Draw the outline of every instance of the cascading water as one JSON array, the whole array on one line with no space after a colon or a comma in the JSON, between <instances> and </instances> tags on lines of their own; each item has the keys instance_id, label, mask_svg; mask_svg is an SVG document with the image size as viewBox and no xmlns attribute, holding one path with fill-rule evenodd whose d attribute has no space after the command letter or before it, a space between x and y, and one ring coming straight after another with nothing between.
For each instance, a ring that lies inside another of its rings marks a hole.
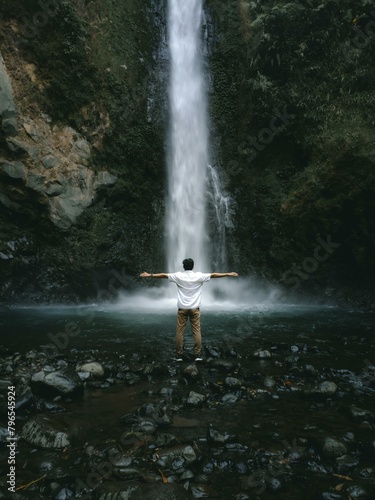
<instances>
[{"instance_id":1,"label":"cascading water","mask_svg":"<svg viewBox=\"0 0 375 500\"><path fill-rule=\"evenodd\" d=\"M202 0L169 0L168 29L170 53L170 138L168 164L169 178L167 208L167 236L168 268L169 272L181 269L183 258L191 257L196 261L195 270L207 271L208 259L207 251L208 243L206 224L206 181L208 158L208 127L206 93L202 61L201 45Z\"/></svg>"}]
</instances>

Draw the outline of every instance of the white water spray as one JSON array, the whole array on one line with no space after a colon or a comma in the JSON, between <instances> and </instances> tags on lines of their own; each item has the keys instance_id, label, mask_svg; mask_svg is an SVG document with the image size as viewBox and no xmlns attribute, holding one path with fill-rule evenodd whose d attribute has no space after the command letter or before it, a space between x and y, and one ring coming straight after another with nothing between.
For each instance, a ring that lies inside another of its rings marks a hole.
<instances>
[{"instance_id":1,"label":"white water spray","mask_svg":"<svg viewBox=\"0 0 375 500\"><path fill-rule=\"evenodd\" d=\"M168 28L171 63L170 76L170 150L168 161L169 188L167 206L167 236L168 268L169 272L181 270L183 258L191 257L196 261L195 270L207 271L208 259L207 251L208 241L206 226L206 179L208 159L208 129L206 91L203 74L201 43L202 0L169 0Z\"/></svg>"}]
</instances>

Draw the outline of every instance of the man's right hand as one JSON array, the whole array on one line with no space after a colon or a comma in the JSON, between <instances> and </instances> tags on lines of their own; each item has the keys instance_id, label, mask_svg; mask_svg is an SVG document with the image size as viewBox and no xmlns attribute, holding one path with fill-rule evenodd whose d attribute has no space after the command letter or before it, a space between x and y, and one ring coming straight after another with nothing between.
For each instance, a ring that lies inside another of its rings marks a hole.
<instances>
[{"instance_id":1,"label":"man's right hand","mask_svg":"<svg viewBox=\"0 0 375 500\"><path fill-rule=\"evenodd\" d=\"M234 272L230 272L229 274L228 272L228 276L233 277L238 277L238 273Z\"/></svg>"},{"instance_id":2,"label":"man's right hand","mask_svg":"<svg viewBox=\"0 0 375 500\"><path fill-rule=\"evenodd\" d=\"M151 274L146 272L144 272L140 274L140 277L145 278L151 277Z\"/></svg>"}]
</instances>

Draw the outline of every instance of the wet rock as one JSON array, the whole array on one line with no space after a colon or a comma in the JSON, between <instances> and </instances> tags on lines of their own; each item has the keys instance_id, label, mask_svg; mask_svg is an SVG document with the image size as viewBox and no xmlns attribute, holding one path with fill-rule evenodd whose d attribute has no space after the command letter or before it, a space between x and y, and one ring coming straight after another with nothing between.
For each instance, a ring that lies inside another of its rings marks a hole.
<instances>
[{"instance_id":1,"label":"wet rock","mask_svg":"<svg viewBox=\"0 0 375 500\"><path fill-rule=\"evenodd\" d=\"M62 488L57 494L54 498L56 499L54 500L65 500L69 498L72 498L74 495L73 491L68 488Z\"/></svg>"},{"instance_id":2,"label":"wet rock","mask_svg":"<svg viewBox=\"0 0 375 500\"><path fill-rule=\"evenodd\" d=\"M236 403L239 399L240 397L238 394L234 393L225 393L221 398L221 402L225 404L232 404Z\"/></svg>"},{"instance_id":3,"label":"wet rock","mask_svg":"<svg viewBox=\"0 0 375 500\"><path fill-rule=\"evenodd\" d=\"M253 354L254 357L260 358L262 359L271 358L271 354L268 350L264 350L258 349Z\"/></svg>"},{"instance_id":4,"label":"wet rock","mask_svg":"<svg viewBox=\"0 0 375 500\"><path fill-rule=\"evenodd\" d=\"M276 385L276 381L271 377L270 378L269 376L264 379L263 383L265 387L272 388Z\"/></svg>"},{"instance_id":5,"label":"wet rock","mask_svg":"<svg viewBox=\"0 0 375 500\"><path fill-rule=\"evenodd\" d=\"M126 467L130 467L132 464L133 460L127 453L121 452L116 452L118 453L111 454L109 457L110 462L116 467L121 467L125 468Z\"/></svg>"},{"instance_id":6,"label":"wet rock","mask_svg":"<svg viewBox=\"0 0 375 500\"><path fill-rule=\"evenodd\" d=\"M349 411L350 413L351 418L356 421L370 420L374 420L374 415L371 411L352 406Z\"/></svg>"},{"instance_id":7,"label":"wet rock","mask_svg":"<svg viewBox=\"0 0 375 500\"><path fill-rule=\"evenodd\" d=\"M316 375L317 373L317 371L313 365L307 364L303 366L303 368L304 374L308 377L312 377Z\"/></svg>"},{"instance_id":8,"label":"wet rock","mask_svg":"<svg viewBox=\"0 0 375 500\"><path fill-rule=\"evenodd\" d=\"M23 409L30 407L33 403L34 397L30 388L31 387L26 387L20 394L16 399L16 404L15 408L17 411Z\"/></svg>"},{"instance_id":9,"label":"wet rock","mask_svg":"<svg viewBox=\"0 0 375 500\"><path fill-rule=\"evenodd\" d=\"M167 433L158 433L155 441L155 445L161 447L169 446L174 445L178 443L177 439L174 435Z\"/></svg>"},{"instance_id":10,"label":"wet rock","mask_svg":"<svg viewBox=\"0 0 375 500\"><path fill-rule=\"evenodd\" d=\"M187 465L197 460L196 454L193 448L189 445L178 445L173 447L165 449L158 450L158 455L154 457L159 465L163 467L165 466L170 467L172 463L176 458L180 457L184 459Z\"/></svg>"},{"instance_id":11,"label":"wet rock","mask_svg":"<svg viewBox=\"0 0 375 500\"><path fill-rule=\"evenodd\" d=\"M8 440L9 436L9 432L7 427L0 427L0 442L6 443Z\"/></svg>"},{"instance_id":12,"label":"wet rock","mask_svg":"<svg viewBox=\"0 0 375 500\"><path fill-rule=\"evenodd\" d=\"M206 399L204 395L191 391L188 396L187 400L187 404L195 407L200 406L204 403L205 399Z\"/></svg>"},{"instance_id":13,"label":"wet rock","mask_svg":"<svg viewBox=\"0 0 375 500\"><path fill-rule=\"evenodd\" d=\"M299 357L297 356L287 356L285 359L286 364L289 366L293 366L297 364L299 360Z\"/></svg>"},{"instance_id":14,"label":"wet rock","mask_svg":"<svg viewBox=\"0 0 375 500\"><path fill-rule=\"evenodd\" d=\"M204 484L200 484L194 485L196 484L192 485L191 486L191 490L193 497L193 498L197 499L202 498L218 498L220 497L220 493L211 486L209 485Z\"/></svg>"},{"instance_id":15,"label":"wet rock","mask_svg":"<svg viewBox=\"0 0 375 500\"><path fill-rule=\"evenodd\" d=\"M221 359L213 359L209 364L209 366L220 371L225 372L229 372L234 370L235 366L236 365L232 362L227 360Z\"/></svg>"},{"instance_id":16,"label":"wet rock","mask_svg":"<svg viewBox=\"0 0 375 500\"><path fill-rule=\"evenodd\" d=\"M208 357L216 358L220 358L221 357L221 353L219 349L215 347L208 346L205 350Z\"/></svg>"},{"instance_id":17,"label":"wet rock","mask_svg":"<svg viewBox=\"0 0 375 500\"><path fill-rule=\"evenodd\" d=\"M229 440L234 437L225 432L223 433L211 428L208 430L207 437L208 443L213 444L223 444L229 441Z\"/></svg>"},{"instance_id":18,"label":"wet rock","mask_svg":"<svg viewBox=\"0 0 375 500\"><path fill-rule=\"evenodd\" d=\"M347 454L347 447L341 442L333 438L329 437L325 439L322 450L325 455L329 457L339 457Z\"/></svg>"},{"instance_id":19,"label":"wet rock","mask_svg":"<svg viewBox=\"0 0 375 500\"><path fill-rule=\"evenodd\" d=\"M166 398L171 398L174 392L174 389L170 387L164 387L160 389L159 392L160 395Z\"/></svg>"},{"instance_id":20,"label":"wet rock","mask_svg":"<svg viewBox=\"0 0 375 500\"><path fill-rule=\"evenodd\" d=\"M138 415L142 417L147 417L151 419L158 425L170 425L172 421L171 417L167 414L167 407L164 405L158 405L151 403L147 403L139 408Z\"/></svg>"},{"instance_id":21,"label":"wet rock","mask_svg":"<svg viewBox=\"0 0 375 500\"><path fill-rule=\"evenodd\" d=\"M319 386L319 392L322 394L329 396L333 395L337 390L337 386L334 382L328 381L323 381Z\"/></svg>"},{"instance_id":22,"label":"wet rock","mask_svg":"<svg viewBox=\"0 0 375 500\"><path fill-rule=\"evenodd\" d=\"M340 474L346 474L351 470L358 466L359 465L359 461L353 457L349 455L343 455L343 456L336 458L336 463L335 467L336 471Z\"/></svg>"},{"instance_id":23,"label":"wet rock","mask_svg":"<svg viewBox=\"0 0 375 500\"><path fill-rule=\"evenodd\" d=\"M242 386L242 382L240 379L233 377L226 377L224 383L226 386L234 388L238 388Z\"/></svg>"},{"instance_id":24,"label":"wet rock","mask_svg":"<svg viewBox=\"0 0 375 500\"><path fill-rule=\"evenodd\" d=\"M188 376L190 378L194 378L198 377L199 373L199 371L196 365L194 364L190 365L188 365L184 370L184 375Z\"/></svg>"},{"instance_id":25,"label":"wet rock","mask_svg":"<svg viewBox=\"0 0 375 500\"><path fill-rule=\"evenodd\" d=\"M131 386L134 385L139 382L140 378L139 376L131 372L127 372L125 375L124 379L127 384Z\"/></svg>"},{"instance_id":26,"label":"wet rock","mask_svg":"<svg viewBox=\"0 0 375 500\"><path fill-rule=\"evenodd\" d=\"M352 485L347 487L345 491L349 496L349 498L354 499L352 500L363 499L370 499L369 492L365 490L362 486L356 485Z\"/></svg>"},{"instance_id":27,"label":"wet rock","mask_svg":"<svg viewBox=\"0 0 375 500\"><path fill-rule=\"evenodd\" d=\"M119 478L125 480L135 480L142 479L143 475L143 471L141 469L134 467L115 467L114 470L115 475Z\"/></svg>"},{"instance_id":28,"label":"wet rock","mask_svg":"<svg viewBox=\"0 0 375 500\"><path fill-rule=\"evenodd\" d=\"M65 411L64 407L55 403L47 402L43 400L36 400L35 402L35 406L38 412L41 413L60 413Z\"/></svg>"},{"instance_id":29,"label":"wet rock","mask_svg":"<svg viewBox=\"0 0 375 500\"><path fill-rule=\"evenodd\" d=\"M267 482L267 490L273 493L278 493L282 491L284 489L282 481L278 478L274 477L270 478L269 478Z\"/></svg>"},{"instance_id":30,"label":"wet rock","mask_svg":"<svg viewBox=\"0 0 375 500\"><path fill-rule=\"evenodd\" d=\"M43 370L34 374L31 378L30 385L32 389L33 393L37 394L43 397L54 397L59 395L67 397L78 397L83 395L83 385L77 374L72 370L67 369L62 371L56 371L49 373Z\"/></svg>"},{"instance_id":31,"label":"wet rock","mask_svg":"<svg viewBox=\"0 0 375 500\"><path fill-rule=\"evenodd\" d=\"M62 430L61 426L49 417L36 416L25 424L22 430L22 437L29 443L38 447L50 449L54 448L59 449L70 446L70 438L66 430Z\"/></svg>"},{"instance_id":32,"label":"wet rock","mask_svg":"<svg viewBox=\"0 0 375 500\"><path fill-rule=\"evenodd\" d=\"M101 378L104 376L105 372L103 367L100 363L96 362L89 362L91 363L86 363L80 366L77 371L87 372L91 374L94 378Z\"/></svg>"},{"instance_id":33,"label":"wet rock","mask_svg":"<svg viewBox=\"0 0 375 500\"><path fill-rule=\"evenodd\" d=\"M151 419L145 418L139 418L138 421L132 424L132 431L135 432L139 432L145 434L154 434L157 428L157 424Z\"/></svg>"}]
</instances>

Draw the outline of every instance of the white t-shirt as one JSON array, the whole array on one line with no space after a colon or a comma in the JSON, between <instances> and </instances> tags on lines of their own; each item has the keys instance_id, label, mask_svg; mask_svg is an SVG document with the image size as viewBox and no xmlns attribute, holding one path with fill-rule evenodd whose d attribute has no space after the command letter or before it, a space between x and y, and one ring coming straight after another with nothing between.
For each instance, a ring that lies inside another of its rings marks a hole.
<instances>
[{"instance_id":1,"label":"white t-shirt","mask_svg":"<svg viewBox=\"0 0 375 500\"><path fill-rule=\"evenodd\" d=\"M203 283L209 281L211 277L211 273L205 273L190 271L187 271L168 274L168 280L177 284L177 294L178 298L177 303L177 307L183 309L194 309L200 307L202 288Z\"/></svg>"}]
</instances>

